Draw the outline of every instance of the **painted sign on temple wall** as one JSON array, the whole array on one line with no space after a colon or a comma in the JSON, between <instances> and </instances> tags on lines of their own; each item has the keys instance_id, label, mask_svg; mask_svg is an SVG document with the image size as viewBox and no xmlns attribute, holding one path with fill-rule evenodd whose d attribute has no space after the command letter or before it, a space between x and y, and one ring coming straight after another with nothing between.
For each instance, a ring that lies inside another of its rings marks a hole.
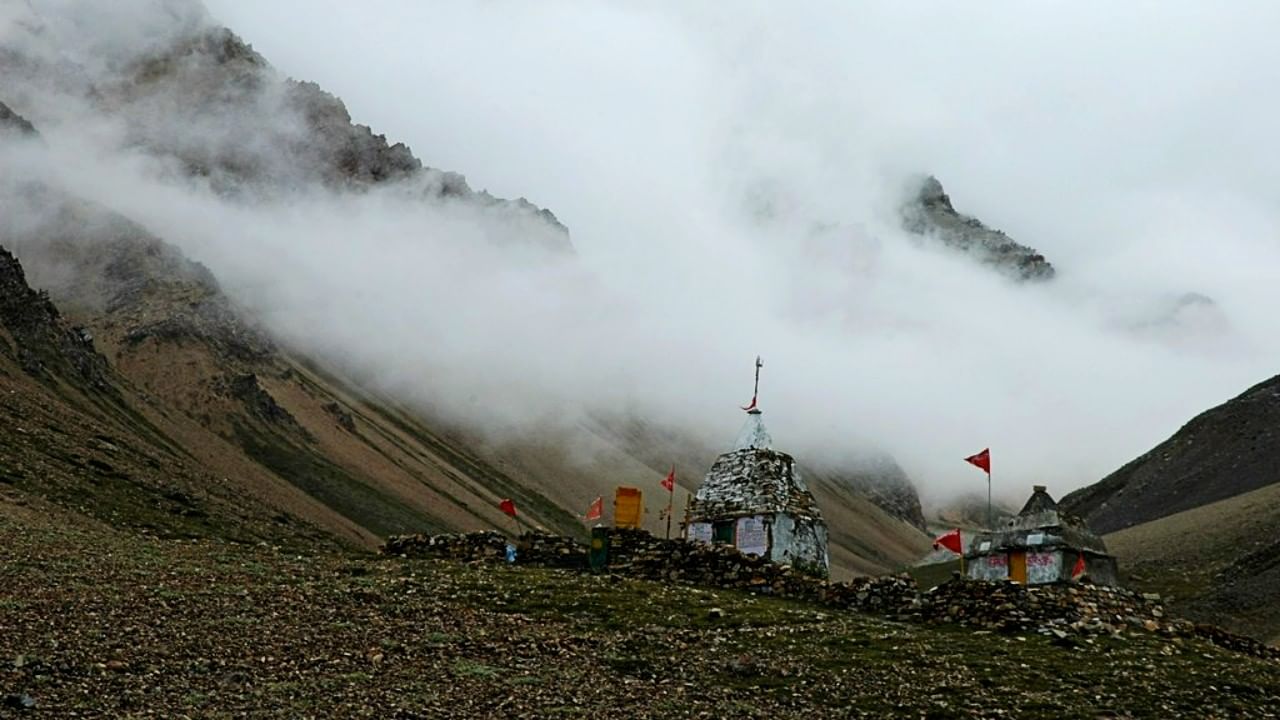
<instances>
[{"instance_id":1,"label":"painted sign on temple wall","mask_svg":"<svg viewBox=\"0 0 1280 720\"><path fill-rule=\"evenodd\" d=\"M1061 552L1028 552L1026 557L1027 575L1028 584L1046 583L1058 581L1061 570Z\"/></svg>"},{"instance_id":2,"label":"painted sign on temple wall","mask_svg":"<svg viewBox=\"0 0 1280 720\"><path fill-rule=\"evenodd\" d=\"M1008 558L1004 555L992 555L983 557L975 558L972 562L970 573L970 577L987 580L998 580L1008 578Z\"/></svg>"},{"instance_id":3,"label":"painted sign on temple wall","mask_svg":"<svg viewBox=\"0 0 1280 720\"><path fill-rule=\"evenodd\" d=\"M713 531L711 523L696 522L689 525L688 534L688 538L693 541L708 544L712 543Z\"/></svg>"},{"instance_id":4,"label":"painted sign on temple wall","mask_svg":"<svg viewBox=\"0 0 1280 720\"><path fill-rule=\"evenodd\" d=\"M763 516L752 516L737 519L737 547L742 554L765 556L769 551L768 533Z\"/></svg>"}]
</instances>

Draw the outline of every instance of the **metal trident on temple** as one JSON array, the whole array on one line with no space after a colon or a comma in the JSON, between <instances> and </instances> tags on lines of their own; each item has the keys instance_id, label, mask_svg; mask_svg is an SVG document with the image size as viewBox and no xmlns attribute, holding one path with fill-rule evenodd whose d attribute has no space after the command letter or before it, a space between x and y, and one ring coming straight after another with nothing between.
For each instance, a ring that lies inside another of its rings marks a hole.
<instances>
[{"instance_id":1,"label":"metal trident on temple","mask_svg":"<svg viewBox=\"0 0 1280 720\"><path fill-rule=\"evenodd\" d=\"M760 374L760 370L763 366L761 357L757 356L755 363L755 381L752 400L748 405L741 408L749 413L758 413L758 394Z\"/></svg>"}]
</instances>

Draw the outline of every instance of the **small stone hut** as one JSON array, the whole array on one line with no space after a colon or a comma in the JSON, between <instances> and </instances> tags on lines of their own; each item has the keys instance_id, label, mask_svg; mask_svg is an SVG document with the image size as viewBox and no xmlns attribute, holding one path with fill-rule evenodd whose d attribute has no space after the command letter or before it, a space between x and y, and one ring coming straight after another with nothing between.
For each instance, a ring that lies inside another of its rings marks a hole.
<instances>
[{"instance_id":1,"label":"small stone hut","mask_svg":"<svg viewBox=\"0 0 1280 720\"><path fill-rule=\"evenodd\" d=\"M732 544L745 554L762 556L775 563L788 564L804 572L825 577L829 571L828 531L814 497L802 481L795 459L791 455L775 450L758 409L752 409L732 449L718 457L690 502L687 520L688 537L696 542Z\"/></svg>"},{"instance_id":2,"label":"small stone hut","mask_svg":"<svg viewBox=\"0 0 1280 720\"><path fill-rule=\"evenodd\" d=\"M1044 486L1036 485L1032 495L1018 514L997 531L980 534L972 540L965 556L968 578L983 580L1009 580L1028 585L1068 582L1072 580L1081 558L1085 566L1081 577L1096 584L1116 585L1118 572L1115 558L1109 554L1102 539L1087 528L1081 519L1061 512Z\"/></svg>"}]
</instances>

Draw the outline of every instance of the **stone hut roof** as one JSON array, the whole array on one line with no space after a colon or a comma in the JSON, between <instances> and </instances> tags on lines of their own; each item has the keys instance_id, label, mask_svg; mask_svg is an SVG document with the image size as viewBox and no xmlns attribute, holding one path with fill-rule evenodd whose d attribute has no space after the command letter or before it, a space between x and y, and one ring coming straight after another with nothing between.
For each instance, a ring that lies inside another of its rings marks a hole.
<instances>
[{"instance_id":1,"label":"stone hut roof","mask_svg":"<svg viewBox=\"0 0 1280 720\"><path fill-rule=\"evenodd\" d=\"M1020 517L1058 511L1058 505L1047 492L1046 486L1033 486L1033 493L1018 514Z\"/></svg>"},{"instance_id":2,"label":"stone hut roof","mask_svg":"<svg viewBox=\"0 0 1280 720\"><path fill-rule=\"evenodd\" d=\"M1064 548L1088 551L1101 555L1109 554L1101 537L1091 531L1082 519L1061 511L1044 486L1033 487L1033 493L1016 516L1008 521L1005 527L991 534L985 534L976 538L972 547L979 547L982 541L992 540L992 545L987 552L1000 552L1012 549L1045 549Z\"/></svg>"},{"instance_id":3,"label":"stone hut roof","mask_svg":"<svg viewBox=\"0 0 1280 720\"><path fill-rule=\"evenodd\" d=\"M732 450L719 456L707 474L702 485L696 492L690 511L691 520L700 521L782 512L796 516L821 520L821 513L813 496L802 481L795 459L789 454L772 449L770 436L764 426L760 412L750 414Z\"/></svg>"}]
</instances>

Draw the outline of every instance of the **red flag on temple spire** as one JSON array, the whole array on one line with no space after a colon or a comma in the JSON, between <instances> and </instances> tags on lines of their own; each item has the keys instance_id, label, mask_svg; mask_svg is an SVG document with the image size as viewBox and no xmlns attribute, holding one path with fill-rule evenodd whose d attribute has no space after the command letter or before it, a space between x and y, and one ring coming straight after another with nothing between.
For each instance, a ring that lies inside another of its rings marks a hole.
<instances>
[{"instance_id":1,"label":"red flag on temple spire","mask_svg":"<svg viewBox=\"0 0 1280 720\"><path fill-rule=\"evenodd\" d=\"M672 493L674 492L675 478L675 470L673 465L671 470L667 476L661 481L661 486L665 489Z\"/></svg>"},{"instance_id":2,"label":"red flag on temple spire","mask_svg":"<svg viewBox=\"0 0 1280 720\"><path fill-rule=\"evenodd\" d=\"M599 520L603 518L603 500L602 496L598 496L590 505L585 516L586 521Z\"/></svg>"},{"instance_id":3,"label":"red flag on temple spire","mask_svg":"<svg viewBox=\"0 0 1280 720\"><path fill-rule=\"evenodd\" d=\"M1072 571L1071 578L1073 581L1081 578L1086 573L1086 568L1085 559L1082 552L1080 552Z\"/></svg>"},{"instance_id":4,"label":"red flag on temple spire","mask_svg":"<svg viewBox=\"0 0 1280 720\"><path fill-rule=\"evenodd\" d=\"M499 506L502 512L513 518L517 517L517 513L514 501L508 498L505 498L500 501Z\"/></svg>"}]
</instances>

